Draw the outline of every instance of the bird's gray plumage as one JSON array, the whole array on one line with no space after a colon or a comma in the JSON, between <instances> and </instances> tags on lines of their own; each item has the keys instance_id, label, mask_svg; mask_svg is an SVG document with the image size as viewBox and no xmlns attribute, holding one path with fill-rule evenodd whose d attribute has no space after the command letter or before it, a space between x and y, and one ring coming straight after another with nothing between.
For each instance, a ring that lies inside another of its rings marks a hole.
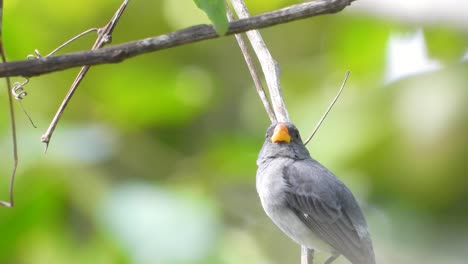
<instances>
[{"instance_id":1,"label":"bird's gray plumage","mask_svg":"<svg viewBox=\"0 0 468 264\"><path fill-rule=\"evenodd\" d=\"M271 136L277 124L273 125L268 129L266 139L258 158L257 189L263 206L267 214L279 228L299 244L315 249L326 251L334 255L342 254L354 264L375 264L375 259L370 236L367 230L367 225L361 210L349 189L327 169L311 157L305 147L295 126L289 123L285 123L291 137L291 142L271 143Z\"/></svg>"}]
</instances>

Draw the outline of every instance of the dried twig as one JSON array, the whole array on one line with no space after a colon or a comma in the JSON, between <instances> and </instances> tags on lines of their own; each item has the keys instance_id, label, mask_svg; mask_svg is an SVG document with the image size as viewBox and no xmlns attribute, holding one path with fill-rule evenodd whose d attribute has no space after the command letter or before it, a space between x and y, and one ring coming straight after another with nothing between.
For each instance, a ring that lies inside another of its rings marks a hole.
<instances>
[{"instance_id":1,"label":"dried twig","mask_svg":"<svg viewBox=\"0 0 468 264\"><path fill-rule=\"evenodd\" d=\"M99 28L91 28L79 34L68 40L62 44L45 56L42 56L38 50L36 49L33 54L29 54L27 57L28 61L30 59L37 59L51 56L64 47L81 37L91 32L97 32ZM27 97L27 93L24 87L29 83L29 78L25 77L25 80L22 82L15 82L13 85L12 93L22 107L21 101L26 95Z\"/></svg>"},{"instance_id":2,"label":"dried twig","mask_svg":"<svg viewBox=\"0 0 468 264\"><path fill-rule=\"evenodd\" d=\"M277 122L277 120L268 98L265 92L265 90L260 79L246 45L241 34L234 34L245 60L253 80L258 94L272 123ZM233 21L233 16L230 10L229 6L226 8L229 21Z\"/></svg>"},{"instance_id":3,"label":"dried twig","mask_svg":"<svg viewBox=\"0 0 468 264\"><path fill-rule=\"evenodd\" d=\"M272 57L258 30L247 31L246 34L258 58L262 68L268 88L273 108L277 121L282 122L289 122L289 116L281 92L280 80L279 76L280 72L278 63ZM242 0L230 0L239 18L245 18L250 17L247 7Z\"/></svg>"},{"instance_id":4,"label":"dried twig","mask_svg":"<svg viewBox=\"0 0 468 264\"><path fill-rule=\"evenodd\" d=\"M9 110L10 124L12 136L13 153L13 167L10 175L9 192L9 201L4 201L0 200L0 206L10 207L14 207L14 184L18 162L17 135L13 102L12 94L9 92L12 88L10 78L6 78L7 91L8 95ZM2 32L3 26L2 20L3 14L3 1L0 1L0 56L3 63L7 61L5 52L3 44L3 36Z\"/></svg>"},{"instance_id":5,"label":"dried twig","mask_svg":"<svg viewBox=\"0 0 468 264\"><path fill-rule=\"evenodd\" d=\"M70 89L45 133L41 136L41 141L46 144L46 151L50 141L50 140L59 120L63 113L67 105L71 99L78 86L88 71L90 67L90 65L83 66L72 84ZM123 2L110 21L103 27L97 30L98 36L92 48L92 50L98 49L111 42L112 38L112 33L123 12L128 4L128 0L124 0ZM83 33L66 42L67 43L72 41L83 34ZM55 49L52 53L64 46L62 44L59 48ZM89 32L89 30L85 32Z\"/></svg>"},{"instance_id":6,"label":"dried twig","mask_svg":"<svg viewBox=\"0 0 468 264\"><path fill-rule=\"evenodd\" d=\"M25 60L0 64L0 77L11 76L24 76L29 77L86 65L94 65L110 63L116 63L135 56L147 53L200 41L219 37L214 30L212 26L206 25L200 25L159 36L144 39L104 48L90 51L84 51L34 60ZM340 11L350 4L353 0L316 0L287 7L247 18L234 21L230 23L227 35L244 32L249 30L262 28L306 18Z\"/></svg>"},{"instance_id":7,"label":"dried twig","mask_svg":"<svg viewBox=\"0 0 468 264\"><path fill-rule=\"evenodd\" d=\"M9 191L9 202L0 200L0 206L10 207L14 207L14 183L17 169L18 165L18 157L17 138L17 134L15 121L15 117L13 103L13 97L10 92L11 88L11 82L9 77L6 78L9 108L10 122L11 131L12 135L13 155L13 168L10 176ZM2 42L1 41L1 35L0 37L0 51L2 62L6 62L6 57Z\"/></svg>"},{"instance_id":8,"label":"dried twig","mask_svg":"<svg viewBox=\"0 0 468 264\"><path fill-rule=\"evenodd\" d=\"M311 134L307 139L304 144L305 145L307 145L316 133L326 117L330 111L333 107L337 100L341 94L348 78L350 73L350 72L348 69L345 74L345 76L340 88L337 94L322 117Z\"/></svg>"}]
</instances>

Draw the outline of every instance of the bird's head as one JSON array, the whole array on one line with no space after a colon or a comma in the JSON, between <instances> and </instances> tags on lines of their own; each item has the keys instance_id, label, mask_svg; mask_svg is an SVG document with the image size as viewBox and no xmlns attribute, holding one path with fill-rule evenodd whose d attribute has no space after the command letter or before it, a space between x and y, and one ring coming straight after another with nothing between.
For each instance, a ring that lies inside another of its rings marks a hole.
<instances>
[{"instance_id":1,"label":"bird's head","mask_svg":"<svg viewBox=\"0 0 468 264\"><path fill-rule=\"evenodd\" d=\"M282 157L286 157L298 159L304 159L310 157L309 153L305 147L302 140L298 130L292 123L284 122L280 122L271 125L267 130L266 135L266 139L259 156L259 159L266 158Z\"/></svg>"}]
</instances>

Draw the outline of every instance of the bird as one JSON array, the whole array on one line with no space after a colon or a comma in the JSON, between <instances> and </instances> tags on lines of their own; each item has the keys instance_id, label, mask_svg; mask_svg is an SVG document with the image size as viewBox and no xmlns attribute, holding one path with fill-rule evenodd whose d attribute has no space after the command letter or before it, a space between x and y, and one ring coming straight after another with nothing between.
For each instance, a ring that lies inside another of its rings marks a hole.
<instances>
[{"instance_id":1,"label":"bird","mask_svg":"<svg viewBox=\"0 0 468 264\"><path fill-rule=\"evenodd\" d=\"M332 172L311 157L302 140L298 130L294 124L287 122L279 122L271 125L267 130L265 141L261 149L257 160L256 187L263 209L271 220L288 236L297 243L311 250L316 250L329 253L330 257L326 260L325 264L329 264L342 255L353 264L375 264L375 257L371 238L364 215L352 193Z\"/></svg>"}]
</instances>

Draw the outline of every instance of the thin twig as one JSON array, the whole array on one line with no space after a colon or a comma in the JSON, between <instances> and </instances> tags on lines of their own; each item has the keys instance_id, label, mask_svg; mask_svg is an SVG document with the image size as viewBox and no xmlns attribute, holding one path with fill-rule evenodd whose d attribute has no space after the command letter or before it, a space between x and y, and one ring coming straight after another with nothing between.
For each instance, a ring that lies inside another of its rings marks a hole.
<instances>
[{"instance_id":1,"label":"thin twig","mask_svg":"<svg viewBox=\"0 0 468 264\"><path fill-rule=\"evenodd\" d=\"M28 119L30 123L33 127L33 128L37 128L37 127L34 122L33 120L25 108L21 101L18 101L19 104L21 109Z\"/></svg>"},{"instance_id":2,"label":"thin twig","mask_svg":"<svg viewBox=\"0 0 468 264\"><path fill-rule=\"evenodd\" d=\"M279 76L280 74L279 64L274 60L258 30L247 31L246 34L257 57L261 65L269 91L273 109L278 122L289 122L289 116L282 96ZM242 0L230 0L239 18L245 18L250 17L247 7Z\"/></svg>"},{"instance_id":3,"label":"thin twig","mask_svg":"<svg viewBox=\"0 0 468 264\"><path fill-rule=\"evenodd\" d=\"M41 141L46 144L46 151L49 144L54 131L65 109L72 97L78 86L88 71L90 67L89 65L84 65L81 69L71 86L71 87L62 103L48 128L41 138ZM112 33L117 23L126 7L128 3L128 0L124 0L123 2L110 21L103 27L97 30L98 36L92 48L92 50L98 49L111 42L112 38ZM73 40L82 35L83 33L72 39ZM89 29L86 33L90 32ZM62 44L59 48L63 47ZM65 43L69 43L69 41Z\"/></svg>"},{"instance_id":4,"label":"thin twig","mask_svg":"<svg viewBox=\"0 0 468 264\"><path fill-rule=\"evenodd\" d=\"M9 189L9 201L0 201L0 206L10 207L14 207L14 184L18 162L17 134L16 128L12 94L10 93L11 87L11 82L9 77L6 78L6 79L9 106L10 124L12 136L13 154L13 168L10 176ZM3 45L0 38L0 51L2 62L6 62L6 57Z\"/></svg>"},{"instance_id":5,"label":"thin twig","mask_svg":"<svg viewBox=\"0 0 468 264\"><path fill-rule=\"evenodd\" d=\"M61 49L68 45L72 42L78 39L91 32L96 32L100 29L96 28L91 28L79 34L68 40L56 48L46 55L44 56L42 56L38 50L36 49L34 52L35 56L31 54L27 56L27 59L38 59L44 57L48 57L51 56Z\"/></svg>"},{"instance_id":6,"label":"thin twig","mask_svg":"<svg viewBox=\"0 0 468 264\"><path fill-rule=\"evenodd\" d=\"M24 89L24 87L29 81L28 77L24 82L18 84L18 86L14 88L12 92L15 97L15 99L17 99L20 106L34 128L37 128L32 119L27 112L23 105L21 101L23 97L27 95L27 93ZM54 54L58 51L72 42L78 39L91 32L97 32L99 28L91 28L79 34L68 40L53 50L44 57L48 57ZM37 59L43 57L37 49L34 51L34 55L31 54L27 56L27 59Z\"/></svg>"},{"instance_id":7,"label":"thin twig","mask_svg":"<svg viewBox=\"0 0 468 264\"><path fill-rule=\"evenodd\" d=\"M305 145L307 145L316 133L326 117L330 111L331 110L341 94L345 86L347 80L349 76L350 72L348 69L345 74L345 76L340 88L337 94L320 120L316 126L312 133L307 139L304 144Z\"/></svg>"},{"instance_id":8,"label":"thin twig","mask_svg":"<svg viewBox=\"0 0 468 264\"><path fill-rule=\"evenodd\" d=\"M301 264L313 264L314 254L314 250L312 249L310 249L304 246L301 246Z\"/></svg>"},{"instance_id":9,"label":"thin twig","mask_svg":"<svg viewBox=\"0 0 468 264\"><path fill-rule=\"evenodd\" d=\"M46 57L35 60L27 60L11 62L0 64L0 77L11 76L24 76L29 77L86 65L93 65L113 63L117 63L135 56L209 39L220 37L216 33L212 26L208 25L199 25L162 35L95 50L78 52L57 56ZM338 12L353 2L353 0L316 0L291 6L243 19L235 20L230 23L228 31L225 35L230 35L243 32L254 29L258 29L285 23L310 17Z\"/></svg>"},{"instance_id":10,"label":"thin twig","mask_svg":"<svg viewBox=\"0 0 468 264\"><path fill-rule=\"evenodd\" d=\"M11 91L15 98L19 103L23 111L27 116L34 128L35 127L36 128L32 120L22 104L21 101L26 95L27 97L27 92L24 87L29 83L29 78L24 78L26 79L22 82L14 82L13 87L12 91ZM58 51L72 42L85 35L91 32L99 31L98 30L98 28L91 28L79 34L68 40L53 50L48 54L44 57L48 57L54 54ZM27 57L27 59L38 59L43 57L40 53L39 50L35 49L34 51L34 55L30 53Z\"/></svg>"},{"instance_id":11,"label":"thin twig","mask_svg":"<svg viewBox=\"0 0 468 264\"><path fill-rule=\"evenodd\" d=\"M31 125L35 128L37 128L32 119L21 102L21 101L27 94L28 93L24 90L24 86L30 81L27 77L23 82L15 82L13 83L13 87L8 87L9 90L19 104L23 112L27 117Z\"/></svg>"},{"instance_id":12,"label":"thin twig","mask_svg":"<svg viewBox=\"0 0 468 264\"><path fill-rule=\"evenodd\" d=\"M234 34L245 60L253 80L258 94L262 102L271 122L273 123L277 122L277 120L274 112L269 101L264 88L260 80L251 57L249 53L246 45L241 34ZM228 5L226 3L226 9L229 21L233 21L233 16L231 11Z\"/></svg>"}]
</instances>

